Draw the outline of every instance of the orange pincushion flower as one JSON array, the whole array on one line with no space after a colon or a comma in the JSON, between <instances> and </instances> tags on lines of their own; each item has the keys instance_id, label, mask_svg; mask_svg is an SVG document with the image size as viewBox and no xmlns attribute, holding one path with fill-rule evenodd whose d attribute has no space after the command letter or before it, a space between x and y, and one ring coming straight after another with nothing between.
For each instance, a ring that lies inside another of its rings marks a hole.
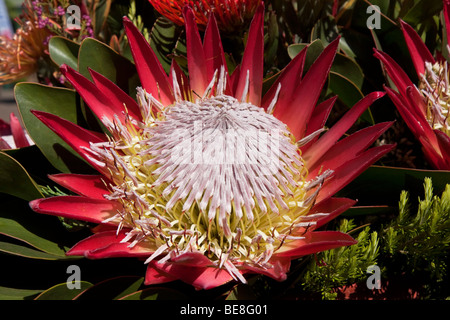
<instances>
[{"instance_id":1,"label":"orange pincushion flower","mask_svg":"<svg viewBox=\"0 0 450 320\"><path fill-rule=\"evenodd\" d=\"M14 82L20 79L23 79L37 71L38 59L43 56L46 49L45 40L50 33L45 29L39 28L31 21L21 22L21 25L12 38L8 36L0 36L0 85Z\"/></svg>"}]
</instances>

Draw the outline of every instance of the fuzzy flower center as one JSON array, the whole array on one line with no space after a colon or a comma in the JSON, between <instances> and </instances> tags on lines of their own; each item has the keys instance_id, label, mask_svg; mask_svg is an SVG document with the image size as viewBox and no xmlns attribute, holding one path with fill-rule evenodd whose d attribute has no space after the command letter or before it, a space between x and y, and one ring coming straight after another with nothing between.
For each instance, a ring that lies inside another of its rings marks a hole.
<instances>
[{"instance_id":1,"label":"fuzzy flower center","mask_svg":"<svg viewBox=\"0 0 450 320\"><path fill-rule=\"evenodd\" d=\"M207 256L215 266L225 268L233 275L245 282L237 269L244 264L270 268L269 258L286 242L303 238L304 233L313 224L307 214L326 175L312 181L306 182L307 173L297 143L285 124L260 108L223 94L193 102L179 100L171 106L163 107L143 90L139 89L138 98L143 114L143 123L130 121L125 125L116 121L108 126L112 134L110 142L93 144L89 150L99 163L103 163L110 173L110 194L105 197L122 203L124 209L108 221L130 230L123 242L128 242L131 247L139 243L156 249L146 262L156 259L161 262L186 252L199 252Z\"/></svg>"},{"instance_id":2,"label":"fuzzy flower center","mask_svg":"<svg viewBox=\"0 0 450 320\"><path fill-rule=\"evenodd\" d=\"M449 119L450 99L449 72L447 62L432 64L426 61L426 68L419 87L426 98L428 106L427 111L427 119L432 128L440 130L450 136L450 117Z\"/></svg>"}]
</instances>

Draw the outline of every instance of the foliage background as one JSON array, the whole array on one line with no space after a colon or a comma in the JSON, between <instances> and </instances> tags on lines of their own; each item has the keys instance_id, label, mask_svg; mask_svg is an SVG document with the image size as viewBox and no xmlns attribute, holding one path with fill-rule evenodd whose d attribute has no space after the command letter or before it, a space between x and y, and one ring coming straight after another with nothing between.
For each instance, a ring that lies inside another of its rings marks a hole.
<instances>
[{"instance_id":1,"label":"foliage background","mask_svg":"<svg viewBox=\"0 0 450 320\"><path fill-rule=\"evenodd\" d=\"M339 194L358 200L358 204L326 228L348 232L360 241L356 246L337 249L294 261L287 281L279 283L262 276L251 277L249 286L230 284L209 291L197 291L179 281L156 287L143 286L144 263L135 259L90 260L64 256L66 250L89 234L89 225L40 215L30 210L28 201L45 196L69 194L68 190L58 189L46 175L59 172L88 173L93 170L61 140L29 113L30 108L51 112L92 130L101 130L100 125L85 106L78 95L66 85L54 80L52 88L38 83L20 83L15 86L15 97L25 126L35 141L36 146L0 152L0 256L2 267L0 282L0 299L166 299L189 298L194 300L213 299L343 299L348 298L401 299L405 298L444 299L450 297L448 276L450 232L450 172L433 170L424 158L421 149L388 98L379 99L359 120L351 131L376 123L395 120L395 125L375 143L382 144L397 143L397 148L364 173ZM338 94L339 98L329 121L329 126L363 96L375 90L383 90L383 84L389 83L378 60L373 57L373 47L385 51L396 60L413 80L418 81L397 20L401 18L417 30L431 51L441 51L444 34L441 16L442 0L340 0L336 11L331 0L266 1L265 34L265 90L284 67L305 45L309 44L306 66L310 66L326 45L337 36L341 36L340 48L321 99ZM123 15L129 16L146 36L167 72L172 58L182 67L186 67L184 30L159 15L147 1L123 0L90 0L95 37L78 43L57 35L50 40L48 58L54 71L63 63L78 69L88 78L87 66L103 74L133 96L138 80L121 23ZM222 35L230 71L234 69L242 54L246 39L245 27L238 32ZM365 285L367 267L376 264L381 266L383 289L371 292ZM79 290L69 290L66 285L68 267L74 264L80 267L82 279ZM366 26L368 5L377 5L381 11L381 28L371 30Z\"/></svg>"}]
</instances>

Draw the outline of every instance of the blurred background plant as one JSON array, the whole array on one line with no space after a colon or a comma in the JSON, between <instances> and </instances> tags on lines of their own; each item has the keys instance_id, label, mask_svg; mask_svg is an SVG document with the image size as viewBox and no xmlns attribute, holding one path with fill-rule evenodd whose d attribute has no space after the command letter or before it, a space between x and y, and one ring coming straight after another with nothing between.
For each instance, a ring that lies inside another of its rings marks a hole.
<instances>
[{"instance_id":1,"label":"blurred background plant","mask_svg":"<svg viewBox=\"0 0 450 320\"><path fill-rule=\"evenodd\" d=\"M28 201L38 198L71 193L56 188L46 175L54 173L92 173L91 168L28 111L35 109L50 112L92 130L101 130L99 123L59 73L59 66L65 63L90 79L88 68L92 68L114 82L133 97L139 82L122 25L122 16L128 16L144 35L168 74L173 59L186 71L186 51L183 27L173 22L152 6L151 1L121 0L88 0L78 2L83 11L80 31L65 30L62 12L70 2L66 0L25 0L23 8L8 0L11 17L15 17L16 38L1 38L0 63L2 84L16 82L15 93L20 118L36 145L0 152L0 250L3 273L10 276L0 278L0 299L50 299L56 295L62 299L89 299L100 296L106 299L158 299L188 297L193 299L290 298L305 299L382 298L449 298L448 258L450 221L449 194L450 172L433 170L424 158L420 147L388 98L379 99L359 120L349 133L372 124L395 120L395 125L375 143L380 144L397 143L397 148L341 191L339 195L359 200L357 206L349 210L327 228L351 233L359 241L357 245L325 252L295 261L287 281L278 283L260 275L250 279L248 286L230 284L207 292L196 291L178 281L159 287L144 287L141 275L145 267L142 262L116 259L114 268L102 261L94 261L64 256L65 250L88 234L89 226L76 222L38 215L29 209ZM286 65L304 48L308 45L305 72L328 44L340 35L340 48L335 59L321 99L339 95L335 109L330 117L330 125L364 96L390 83L379 62L373 55L373 47L386 52L398 62L414 82L417 77L397 19L402 19L417 31L431 52L441 52L445 37L441 13L443 0L267 0L265 22L264 90L268 89ZM245 46L249 21L243 19L241 28L221 34L229 72L235 69ZM76 264L84 271L80 290L68 290L65 285L67 265ZM371 265L381 266L383 290L374 292L366 288L367 268ZM21 276L31 268L38 270L41 276L26 283ZM379 28L368 29L367 19L379 12ZM400 292L390 288L401 285ZM413 282L418 284L413 288L407 287ZM20 83L31 79L35 83Z\"/></svg>"}]
</instances>

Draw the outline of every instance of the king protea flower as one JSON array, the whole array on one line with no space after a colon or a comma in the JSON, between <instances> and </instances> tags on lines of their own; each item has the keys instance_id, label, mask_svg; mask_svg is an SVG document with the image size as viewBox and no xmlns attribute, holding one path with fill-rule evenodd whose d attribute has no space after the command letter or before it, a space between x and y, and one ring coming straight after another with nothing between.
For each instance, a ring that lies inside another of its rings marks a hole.
<instances>
[{"instance_id":1,"label":"king protea flower","mask_svg":"<svg viewBox=\"0 0 450 320\"><path fill-rule=\"evenodd\" d=\"M217 24L220 30L231 32L236 31L243 27L248 22L250 22L256 10L261 2L261 0L180 0L148 0L158 12L176 24L180 25L184 25L183 9L186 5L190 5L194 10L195 19L198 26L203 30L206 26L208 22L208 17L211 12L214 12Z\"/></svg>"},{"instance_id":2,"label":"king protea flower","mask_svg":"<svg viewBox=\"0 0 450 320\"><path fill-rule=\"evenodd\" d=\"M142 86L138 88L137 102L104 77L90 69L93 83L65 65L61 70L81 96L110 132L109 136L89 131L54 115L38 111L33 111L38 118L61 137L98 171L100 175L56 174L51 179L79 195L54 197L32 201L31 206L36 212L99 223L93 235L75 245L67 254L84 256L94 259L113 257L142 257L148 265L145 284L156 284L179 279L198 288L209 289L234 280L246 282L245 274L259 273L281 281L285 279L292 259L324 250L355 244L355 240L347 234L335 231L317 231L320 227L356 203L352 199L332 197L335 193L392 148L386 145L366 150L391 123L382 123L359 131L338 141L368 106L384 94L379 92L370 94L358 103L328 131L321 136L328 115L336 97L316 105L338 47L338 38L327 47L302 79L302 73L306 55L305 49L288 65L269 91L262 98L263 62L263 22L264 8L261 4L252 22L247 45L239 68L229 76L215 18L211 16L202 44L192 9L183 10L186 26L189 79L184 75L174 61L169 76L165 73L149 45L129 20L124 18L125 28Z\"/></svg>"},{"instance_id":3,"label":"king protea flower","mask_svg":"<svg viewBox=\"0 0 450 320\"><path fill-rule=\"evenodd\" d=\"M390 88L385 88L389 96L397 108L403 119L420 143L427 159L434 168L442 170L450 170L450 90L448 62L441 57L435 59L414 29L404 21L400 21L405 39L416 71L419 78L419 84L415 85L409 77L391 57L380 51L375 51L375 55L383 64L387 73L396 87L397 92ZM450 35L450 1L446 0L444 4L444 12L447 35Z\"/></svg>"}]
</instances>

